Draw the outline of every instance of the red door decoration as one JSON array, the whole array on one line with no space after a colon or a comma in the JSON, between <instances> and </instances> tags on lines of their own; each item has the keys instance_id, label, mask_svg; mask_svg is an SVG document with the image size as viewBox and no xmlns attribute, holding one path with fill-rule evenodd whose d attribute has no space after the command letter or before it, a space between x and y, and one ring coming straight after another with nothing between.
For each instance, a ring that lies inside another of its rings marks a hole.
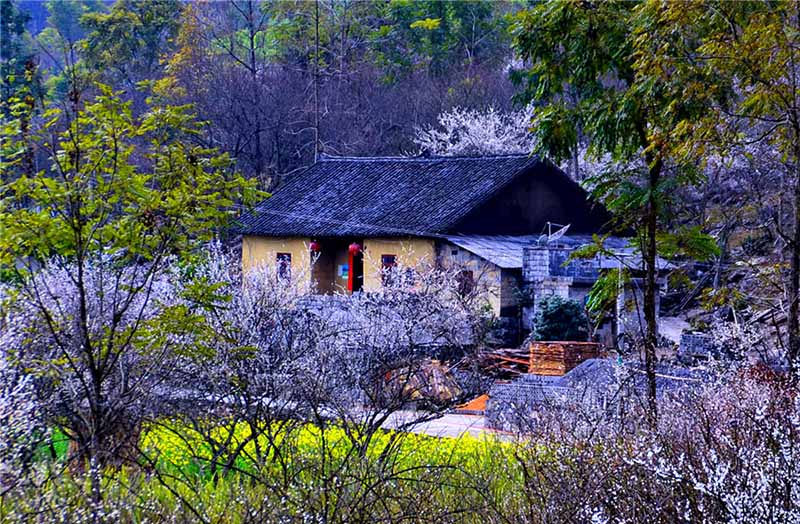
<instances>
[{"instance_id":1,"label":"red door decoration","mask_svg":"<svg viewBox=\"0 0 800 524\"><path fill-rule=\"evenodd\" d=\"M349 257L348 258L348 285L347 287L348 291L352 292L356 290L360 290L360 283L356 282L356 279L360 277L355 273L356 265L361 263L361 247L358 243L354 242L349 245L348 250Z\"/></svg>"}]
</instances>

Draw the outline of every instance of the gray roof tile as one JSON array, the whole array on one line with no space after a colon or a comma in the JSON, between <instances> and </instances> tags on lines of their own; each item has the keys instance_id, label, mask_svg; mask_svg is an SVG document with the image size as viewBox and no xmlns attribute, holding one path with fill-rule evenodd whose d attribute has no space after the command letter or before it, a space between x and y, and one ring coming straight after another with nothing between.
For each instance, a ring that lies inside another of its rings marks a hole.
<instances>
[{"instance_id":1,"label":"gray roof tile","mask_svg":"<svg viewBox=\"0 0 800 524\"><path fill-rule=\"evenodd\" d=\"M291 179L268 199L257 206L255 212L242 218L240 231L245 234L272 236L430 236L448 233L464 217L520 176L567 176L558 170L544 169L546 163L535 156L510 155L475 157L325 157L305 171Z\"/></svg>"}]
</instances>

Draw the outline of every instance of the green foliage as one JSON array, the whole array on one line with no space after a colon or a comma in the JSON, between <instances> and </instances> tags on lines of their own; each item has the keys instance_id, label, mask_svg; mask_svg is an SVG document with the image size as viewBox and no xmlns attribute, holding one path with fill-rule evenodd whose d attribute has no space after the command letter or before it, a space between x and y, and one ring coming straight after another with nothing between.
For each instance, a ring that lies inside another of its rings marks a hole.
<instances>
[{"instance_id":1,"label":"green foliage","mask_svg":"<svg viewBox=\"0 0 800 524\"><path fill-rule=\"evenodd\" d=\"M441 24L441 19L439 18L435 19L427 18L426 19L413 22L410 26L412 29L420 28L431 31L439 28Z\"/></svg>"},{"instance_id":2,"label":"green foliage","mask_svg":"<svg viewBox=\"0 0 800 524\"><path fill-rule=\"evenodd\" d=\"M706 234L702 233L700 226L692 226L690 227L682 227L675 231L659 233L657 240L659 248L659 252L664 256L671 258L678 256L684 256L695 260L706 261L720 254L719 248L714 238Z\"/></svg>"},{"instance_id":3,"label":"green foliage","mask_svg":"<svg viewBox=\"0 0 800 524\"><path fill-rule=\"evenodd\" d=\"M636 65L641 82L661 86L664 98L677 101L675 106L707 108L702 115L672 111L673 104L667 107L672 125L662 140L672 157L681 161L703 164L710 152L725 158L756 145L775 152L781 159L776 170L784 175L788 186L778 191L789 196L795 217L786 223L775 212L772 225L787 243L790 268L780 285L786 289L788 358L791 369L800 361L800 259L797 255L800 233L800 77L800 2L790 1L719 2L710 10L706 2L695 0L677 5L651 0L642 4L638 15L644 24L636 39Z\"/></svg>"},{"instance_id":4,"label":"green foliage","mask_svg":"<svg viewBox=\"0 0 800 524\"><path fill-rule=\"evenodd\" d=\"M49 14L48 20L48 28L39 35L47 39L53 38L58 46L74 44L86 36L86 29L80 22L82 17L91 13L101 12L105 10L105 4L100 0L48 0L46 3Z\"/></svg>"},{"instance_id":5,"label":"green foliage","mask_svg":"<svg viewBox=\"0 0 800 524\"><path fill-rule=\"evenodd\" d=\"M19 89L30 85L34 68L34 59L35 55L32 41L24 26L30 18L28 14L22 11L10 0L0 0L0 92L3 96L0 106L7 117L9 112L8 101Z\"/></svg>"},{"instance_id":6,"label":"green foliage","mask_svg":"<svg viewBox=\"0 0 800 524\"><path fill-rule=\"evenodd\" d=\"M458 521L479 523L484 519L475 511L486 503L486 493L472 483L478 480L489 484L491 496L501 501L511 515L524 500L519 496L524 479L520 453L542 467L554 461L543 446L524 446L490 437L437 438L425 435L384 431L362 435L357 428L332 425L322 428L306 424L276 423L254 439L250 427L240 423L230 431L221 420L219 428L203 436L188 424L162 419L146 427L140 439L144 468L129 467L103 471L102 489L104 514L113 516L113 522L162 522L165 515L178 522L198 522L197 516L187 508L191 507L209 523L283 522L327 516L330 522L366 522L402 520L395 515L418 515L411 522L444 521L456 511L464 516ZM71 518L89 514L91 491L85 477L65 469L66 450L62 448L63 434L52 432L58 455L51 466L59 473L36 489L15 492L15 498L5 495L0 506L0 520L14 522L28 515L69 513ZM236 458L224 472L219 471L232 454ZM216 457L210 448L212 439L220 448ZM47 448L39 455L44 463L51 454ZM264 461L255 458L266 453Z\"/></svg>"},{"instance_id":7,"label":"green foliage","mask_svg":"<svg viewBox=\"0 0 800 524\"><path fill-rule=\"evenodd\" d=\"M111 8L109 12L92 12L84 14L80 17L80 23L88 32L83 43L83 53L88 65L91 69L103 72L107 75L115 72L125 79L136 78L142 75L150 76L159 62L160 57L167 52L179 27L181 4L178 0L118 0Z\"/></svg>"},{"instance_id":8,"label":"green foliage","mask_svg":"<svg viewBox=\"0 0 800 524\"><path fill-rule=\"evenodd\" d=\"M621 2L592 2L585 4L570 2L543 2L517 15L512 30L514 45L523 57L531 61L530 69L516 73L515 79L525 87L520 99L524 102L534 101L540 105L535 118L544 122L542 127L534 127L543 149L557 161L565 159L574 148L580 126L590 136L592 153L611 152L616 159L626 159L638 154L640 146L638 127L641 119L640 100L631 88L634 77L631 60L630 17L634 4Z\"/></svg>"},{"instance_id":9,"label":"green foliage","mask_svg":"<svg viewBox=\"0 0 800 524\"><path fill-rule=\"evenodd\" d=\"M81 16L105 10L105 5L99 0L49 0L46 4L49 14L47 27L42 30L36 37L37 46L42 50L47 59L44 65L48 74L45 79L44 86L51 101L65 101L88 88L99 72L91 70L80 58L81 41L86 35L86 30L80 23Z\"/></svg>"},{"instance_id":10,"label":"green foliage","mask_svg":"<svg viewBox=\"0 0 800 524\"><path fill-rule=\"evenodd\" d=\"M543 298L539 303L535 321L535 339L549 341L585 341L588 337L588 322L583 306L576 301L554 295Z\"/></svg>"},{"instance_id":11,"label":"green foliage","mask_svg":"<svg viewBox=\"0 0 800 524\"><path fill-rule=\"evenodd\" d=\"M235 56L239 64L249 68L251 56L266 63L276 63L290 56L295 49L301 45L300 40L306 38L314 39L308 33L313 30L314 5L310 3L295 5L285 2L267 2L250 5L243 2L239 4L229 3L219 14L222 22L208 34L209 44L209 52L213 54ZM321 15L320 40L326 45L330 45L328 30ZM185 17L181 31L200 29L191 27L198 22L191 16ZM189 48L178 53L195 51L198 46L196 40L181 43ZM307 49L309 40L305 40L302 45Z\"/></svg>"},{"instance_id":12,"label":"green foliage","mask_svg":"<svg viewBox=\"0 0 800 524\"><path fill-rule=\"evenodd\" d=\"M533 128L539 143L538 150L558 161L566 160L577 150L578 140L583 136L589 143L589 155L599 159L607 155L615 162L586 182L595 197L603 202L614 214L622 230L634 228L643 233L642 216L653 211L663 220L679 188L695 184L701 179L699 171L689 163L680 163L667 172L663 167L665 162L676 161L665 142L674 127L688 119L700 118L706 108L702 103L686 102L662 82L641 75L636 62L638 38L648 30L648 19L640 14L638 4L633 2L578 2L554 1L540 3L518 14L512 30L516 50L531 63L529 69L515 73L515 79L524 89L519 97L521 102L537 104Z\"/></svg>"},{"instance_id":13,"label":"green foliage","mask_svg":"<svg viewBox=\"0 0 800 524\"><path fill-rule=\"evenodd\" d=\"M573 250L570 254L569 260L566 263L572 260L579 259L591 259L603 254L614 255L604 247L604 242L606 237L596 234L592 234L592 242L581 246Z\"/></svg>"},{"instance_id":14,"label":"green foliage","mask_svg":"<svg viewBox=\"0 0 800 524\"><path fill-rule=\"evenodd\" d=\"M618 297L620 292L629 281L630 277L629 271L624 269L612 269L603 272L592 287L588 296L587 304L587 308L598 320L603 318L607 314L612 314L615 310Z\"/></svg>"},{"instance_id":15,"label":"green foliage","mask_svg":"<svg viewBox=\"0 0 800 524\"><path fill-rule=\"evenodd\" d=\"M636 62L639 75L648 82L662 84L669 97L682 99L684 104L707 108L705 114L698 118L681 115L668 138L675 156L701 160L707 153L725 149L745 138L747 125L765 124L759 138L768 141L785 154L785 161L798 161L800 116L796 110L799 97L796 81L800 38L799 6L797 2L787 1L722 2L709 10L706 2L695 0L674 5L653 1L644 2L639 11L640 18L647 23L647 32L640 30L636 42Z\"/></svg>"},{"instance_id":16,"label":"green foliage","mask_svg":"<svg viewBox=\"0 0 800 524\"><path fill-rule=\"evenodd\" d=\"M681 290L685 291L690 289L693 287L694 283L688 274L684 271L680 270L676 270L669 274L668 283L669 288L673 291L677 290Z\"/></svg>"},{"instance_id":17,"label":"green foliage","mask_svg":"<svg viewBox=\"0 0 800 524\"><path fill-rule=\"evenodd\" d=\"M285 459L299 464L325 454L331 463L327 466L334 470L348 458L354 447L366 446L366 456L376 461L388 447L398 453L399 468L411 468L421 465L420 461L432 461L442 467L452 461L474 471L481 452L488 448L501 456L511 451L510 446L489 439L483 440L466 436L462 439L440 438L415 434L400 434L390 431L379 431L373 434L361 436L357 429L334 425L320 427L310 424L297 424L275 423L275 428L262 428L256 434L248 424L240 423L231 428L221 425L210 432L218 443L229 442L230 451L239 452L236 468L252 472L255 466L264 466L255 462L260 450L269 450L275 445L288 455ZM206 436L189 426L170 421L153 424L144 431L141 444L142 449L153 463L157 463L161 469L172 473L187 472L203 475L207 473L215 458ZM280 464L276 463L274 474L280 474Z\"/></svg>"},{"instance_id":18,"label":"green foliage","mask_svg":"<svg viewBox=\"0 0 800 524\"><path fill-rule=\"evenodd\" d=\"M444 73L448 67L473 60L480 61L498 60L506 56L507 24L506 19L498 14L503 8L502 4L483 0L458 2L450 2L439 0L423 0L417 1L393 0L386 5L380 16L387 22L371 32L376 62L384 69L387 80L391 81L405 76L416 70L427 69L436 76Z\"/></svg>"},{"instance_id":19,"label":"green foliage","mask_svg":"<svg viewBox=\"0 0 800 524\"><path fill-rule=\"evenodd\" d=\"M514 47L529 66L513 78L525 88L519 100L537 106L533 121L539 152L560 161L578 153L580 138L589 143L588 156L605 163L608 167L586 181L595 199L604 203L614 216L616 230L625 234L635 233L645 275L643 299L645 356L648 382L648 404L654 421L657 416L655 365L657 337L658 249L685 247L694 254L712 244L711 238L701 240L699 231L686 238L678 238L669 232L673 205L682 188L696 185L700 179L700 170L684 156L676 154L670 139L675 130L704 116L708 101L683 97L678 84L671 76L643 75L638 61L651 29L652 19L642 12L641 3L599 0L580 2L554 0L540 3L518 14L512 30ZM594 308L605 308L609 291L607 287L597 292Z\"/></svg>"},{"instance_id":20,"label":"green foliage","mask_svg":"<svg viewBox=\"0 0 800 524\"><path fill-rule=\"evenodd\" d=\"M706 287L701 293L699 299L701 307L707 311L714 311L724 307L729 306L737 310L745 310L748 306L747 296L735 288L725 287L717 289Z\"/></svg>"},{"instance_id":21,"label":"green foliage","mask_svg":"<svg viewBox=\"0 0 800 524\"><path fill-rule=\"evenodd\" d=\"M0 204L0 267L14 269L20 259L46 260L54 255L81 260L93 255L108 255L123 263L145 260L161 260L164 256L188 254L200 243L207 241L237 214L235 205L252 202L259 196L254 185L231 172L229 159L209 149L191 144L191 137L200 130L187 106L155 106L138 120L132 116L130 106L108 87L99 85L100 94L72 119L55 106L46 109L42 124L28 135L20 134L20 124L25 121L24 107L16 110L16 118L2 129L3 160L0 164L4 179L0 191L5 197ZM30 146L49 153L44 169L31 173L24 168L25 152Z\"/></svg>"},{"instance_id":22,"label":"green foliage","mask_svg":"<svg viewBox=\"0 0 800 524\"><path fill-rule=\"evenodd\" d=\"M619 295L630 280L630 272L631 268L623 267L602 271L590 290L587 297L586 310L594 323L602 323L608 315L615 313ZM569 260L580 259L593 259L600 256L615 259L622 263L619 254L605 247L606 236L594 234L592 242L576 249L570 254Z\"/></svg>"}]
</instances>

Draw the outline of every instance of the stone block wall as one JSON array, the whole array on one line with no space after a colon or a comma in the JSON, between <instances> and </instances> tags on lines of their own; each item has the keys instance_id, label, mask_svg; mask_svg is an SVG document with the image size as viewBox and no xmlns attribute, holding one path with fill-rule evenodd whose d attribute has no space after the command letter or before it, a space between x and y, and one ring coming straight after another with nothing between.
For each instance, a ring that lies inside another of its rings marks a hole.
<instances>
[{"instance_id":1,"label":"stone block wall","mask_svg":"<svg viewBox=\"0 0 800 524\"><path fill-rule=\"evenodd\" d=\"M714 340L710 335L697 333L681 333L680 342L678 352L678 357L681 361L689 363L698 360L705 360L711 358L720 358L720 353Z\"/></svg>"},{"instance_id":2,"label":"stone block wall","mask_svg":"<svg viewBox=\"0 0 800 524\"><path fill-rule=\"evenodd\" d=\"M485 414L489 427L502 430L513 431L519 429L529 418L531 413L537 410L550 405L561 395L565 394L566 389L552 386L547 382L527 375L523 375L510 382L496 383L490 388Z\"/></svg>"},{"instance_id":3,"label":"stone block wall","mask_svg":"<svg viewBox=\"0 0 800 524\"><path fill-rule=\"evenodd\" d=\"M573 277L579 279L593 280L597 279L600 273L600 262L598 258L584 260L584 259L569 260L569 258L574 250L573 248L549 248L549 257L550 273L553 275Z\"/></svg>"},{"instance_id":4,"label":"stone block wall","mask_svg":"<svg viewBox=\"0 0 800 524\"><path fill-rule=\"evenodd\" d=\"M523 275L524 282L531 282L544 279L550 276L550 250L546 247L535 246L535 247L524 248L523 253L523 265L522 269Z\"/></svg>"}]
</instances>

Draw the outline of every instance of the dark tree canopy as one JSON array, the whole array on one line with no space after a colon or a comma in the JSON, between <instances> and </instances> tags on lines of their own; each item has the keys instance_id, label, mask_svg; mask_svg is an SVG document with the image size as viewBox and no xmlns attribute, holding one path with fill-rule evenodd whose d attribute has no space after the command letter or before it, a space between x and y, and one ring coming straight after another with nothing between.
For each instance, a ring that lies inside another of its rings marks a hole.
<instances>
[{"instance_id":1,"label":"dark tree canopy","mask_svg":"<svg viewBox=\"0 0 800 524\"><path fill-rule=\"evenodd\" d=\"M535 339L543 341L586 341L588 337L588 320L583 306L576 301L554 295L543 298L539 303L535 323Z\"/></svg>"}]
</instances>

